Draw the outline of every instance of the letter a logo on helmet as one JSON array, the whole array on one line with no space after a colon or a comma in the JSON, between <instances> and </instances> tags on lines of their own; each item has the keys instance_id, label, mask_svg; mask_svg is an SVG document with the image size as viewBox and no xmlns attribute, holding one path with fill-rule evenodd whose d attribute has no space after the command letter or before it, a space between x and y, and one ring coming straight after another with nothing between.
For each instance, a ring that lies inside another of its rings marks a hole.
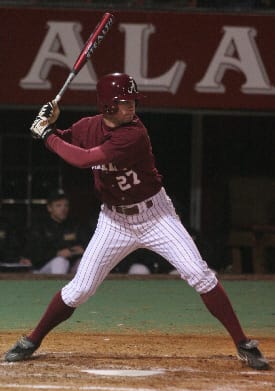
<instances>
[{"instance_id":1,"label":"letter a logo on helmet","mask_svg":"<svg viewBox=\"0 0 275 391\"><path fill-rule=\"evenodd\" d=\"M103 113L111 114L115 114L118 109L118 102L121 100L140 100L143 96L138 92L136 83L134 79L130 76L126 74L122 73L113 73L104 76L98 81L97 86L97 103L99 111Z\"/></svg>"},{"instance_id":2,"label":"letter a logo on helmet","mask_svg":"<svg viewBox=\"0 0 275 391\"><path fill-rule=\"evenodd\" d=\"M129 80L130 86L129 86L127 91L129 94L136 93L137 93L137 87L135 82L132 78Z\"/></svg>"}]
</instances>

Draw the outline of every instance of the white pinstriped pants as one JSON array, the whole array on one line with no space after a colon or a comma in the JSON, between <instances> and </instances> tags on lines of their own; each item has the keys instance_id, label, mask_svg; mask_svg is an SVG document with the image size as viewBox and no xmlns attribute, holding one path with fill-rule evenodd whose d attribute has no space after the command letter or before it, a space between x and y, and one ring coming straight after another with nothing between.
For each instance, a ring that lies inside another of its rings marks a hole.
<instances>
[{"instance_id":1,"label":"white pinstriped pants","mask_svg":"<svg viewBox=\"0 0 275 391\"><path fill-rule=\"evenodd\" d=\"M147 210L144 202L138 204L141 213L131 216L127 216L108 209L106 205L102 205L96 230L85 251L75 276L62 290L62 298L67 306L76 307L85 302L96 290L111 270L127 255L139 248L145 248L153 251L161 255L177 269L181 277L200 294L209 292L217 285L217 279L215 274L202 259L200 254L193 240L182 224L174 209L173 204L163 188L156 195L150 198L153 202L153 206Z\"/></svg>"}]
</instances>

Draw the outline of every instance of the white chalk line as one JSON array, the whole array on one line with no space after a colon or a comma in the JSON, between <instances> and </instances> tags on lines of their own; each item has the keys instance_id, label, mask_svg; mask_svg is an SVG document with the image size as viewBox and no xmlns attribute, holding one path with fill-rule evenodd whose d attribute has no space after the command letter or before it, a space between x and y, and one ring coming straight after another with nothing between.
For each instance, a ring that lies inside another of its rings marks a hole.
<instances>
[{"instance_id":1,"label":"white chalk line","mask_svg":"<svg viewBox=\"0 0 275 391\"><path fill-rule=\"evenodd\" d=\"M117 387L99 386L65 386L67 385L60 386L56 385L36 384L37 385L29 384L22 385L16 384L0 384L0 389L6 390L9 389L15 389L17 388L31 390L41 390L45 389L50 390L58 390L62 389L62 390L85 391L159 391L159 389L155 389L151 388L150 389L142 388ZM241 386L239 388L228 386L216 387L210 391L240 391L245 389ZM179 389L175 387L170 387L168 391L191 391L194 389L186 388L181 388Z\"/></svg>"},{"instance_id":2,"label":"white chalk line","mask_svg":"<svg viewBox=\"0 0 275 391\"><path fill-rule=\"evenodd\" d=\"M161 374L165 374L165 370L161 369L151 370L144 370L124 369L88 369L84 370L81 370L81 372L92 374L100 376L125 377L137 377L152 376Z\"/></svg>"},{"instance_id":3,"label":"white chalk line","mask_svg":"<svg viewBox=\"0 0 275 391\"><path fill-rule=\"evenodd\" d=\"M38 384L34 385L28 384L23 385L15 384L0 384L0 389L14 388L14 389L18 388L25 389L33 389L37 390L38 389L57 390L64 389L68 390L81 391L90 391L94 390L111 391L158 391L160 390L149 388L151 389L139 388L118 387L98 386L68 386L64 385L62 386L54 385ZM188 389L181 389L181 391L191 391Z\"/></svg>"}]
</instances>

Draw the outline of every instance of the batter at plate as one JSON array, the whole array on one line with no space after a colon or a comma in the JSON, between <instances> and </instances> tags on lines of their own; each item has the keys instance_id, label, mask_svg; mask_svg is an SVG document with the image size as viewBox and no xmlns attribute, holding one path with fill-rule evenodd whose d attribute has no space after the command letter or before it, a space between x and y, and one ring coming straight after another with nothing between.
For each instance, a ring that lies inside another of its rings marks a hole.
<instances>
[{"instance_id":1,"label":"batter at plate","mask_svg":"<svg viewBox=\"0 0 275 391\"><path fill-rule=\"evenodd\" d=\"M43 140L47 148L71 165L81 168L90 168L93 174L95 191L102 203L96 230L83 255L76 274L60 291L56 293L38 324L29 335L21 337L5 355L5 360L10 362L28 359L40 345L43 339L52 329L72 315L76 308L85 302L92 296L111 270L130 253L140 248L144 248L155 252L163 257L176 268L181 277L199 294L207 309L222 323L235 343L238 358L251 367L257 369L269 369L268 362L257 347L257 341L249 339L243 330L227 295L217 277L202 258L199 251L191 237L182 224L162 183L162 177L156 167L151 145L147 130L136 113L136 104L142 97L133 78L124 73L113 73L102 77L97 84L97 103L100 114L83 118L65 130L58 129L56 124L60 111L55 102L49 102L42 107L31 128L32 136Z\"/></svg>"}]
</instances>

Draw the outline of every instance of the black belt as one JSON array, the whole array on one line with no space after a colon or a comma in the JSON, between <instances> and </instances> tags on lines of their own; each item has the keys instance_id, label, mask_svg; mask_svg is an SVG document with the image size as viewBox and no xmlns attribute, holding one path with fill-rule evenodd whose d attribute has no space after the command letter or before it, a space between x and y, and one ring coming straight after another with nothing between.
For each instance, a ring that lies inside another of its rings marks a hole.
<instances>
[{"instance_id":1,"label":"black belt","mask_svg":"<svg viewBox=\"0 0 275 391\"><path fill-rule=\"evenodd\" d=\"M138 205L130 206L132 207L122 206L116 206L108 205L107 203L107 206L110 210L115 211L118 213L126 215L132 215L139 214L140 212ZM153 205L153 201L151 200L149 200L145 202L145 204L148 209L152 207Z\"/></svg>"}]
</instances>

